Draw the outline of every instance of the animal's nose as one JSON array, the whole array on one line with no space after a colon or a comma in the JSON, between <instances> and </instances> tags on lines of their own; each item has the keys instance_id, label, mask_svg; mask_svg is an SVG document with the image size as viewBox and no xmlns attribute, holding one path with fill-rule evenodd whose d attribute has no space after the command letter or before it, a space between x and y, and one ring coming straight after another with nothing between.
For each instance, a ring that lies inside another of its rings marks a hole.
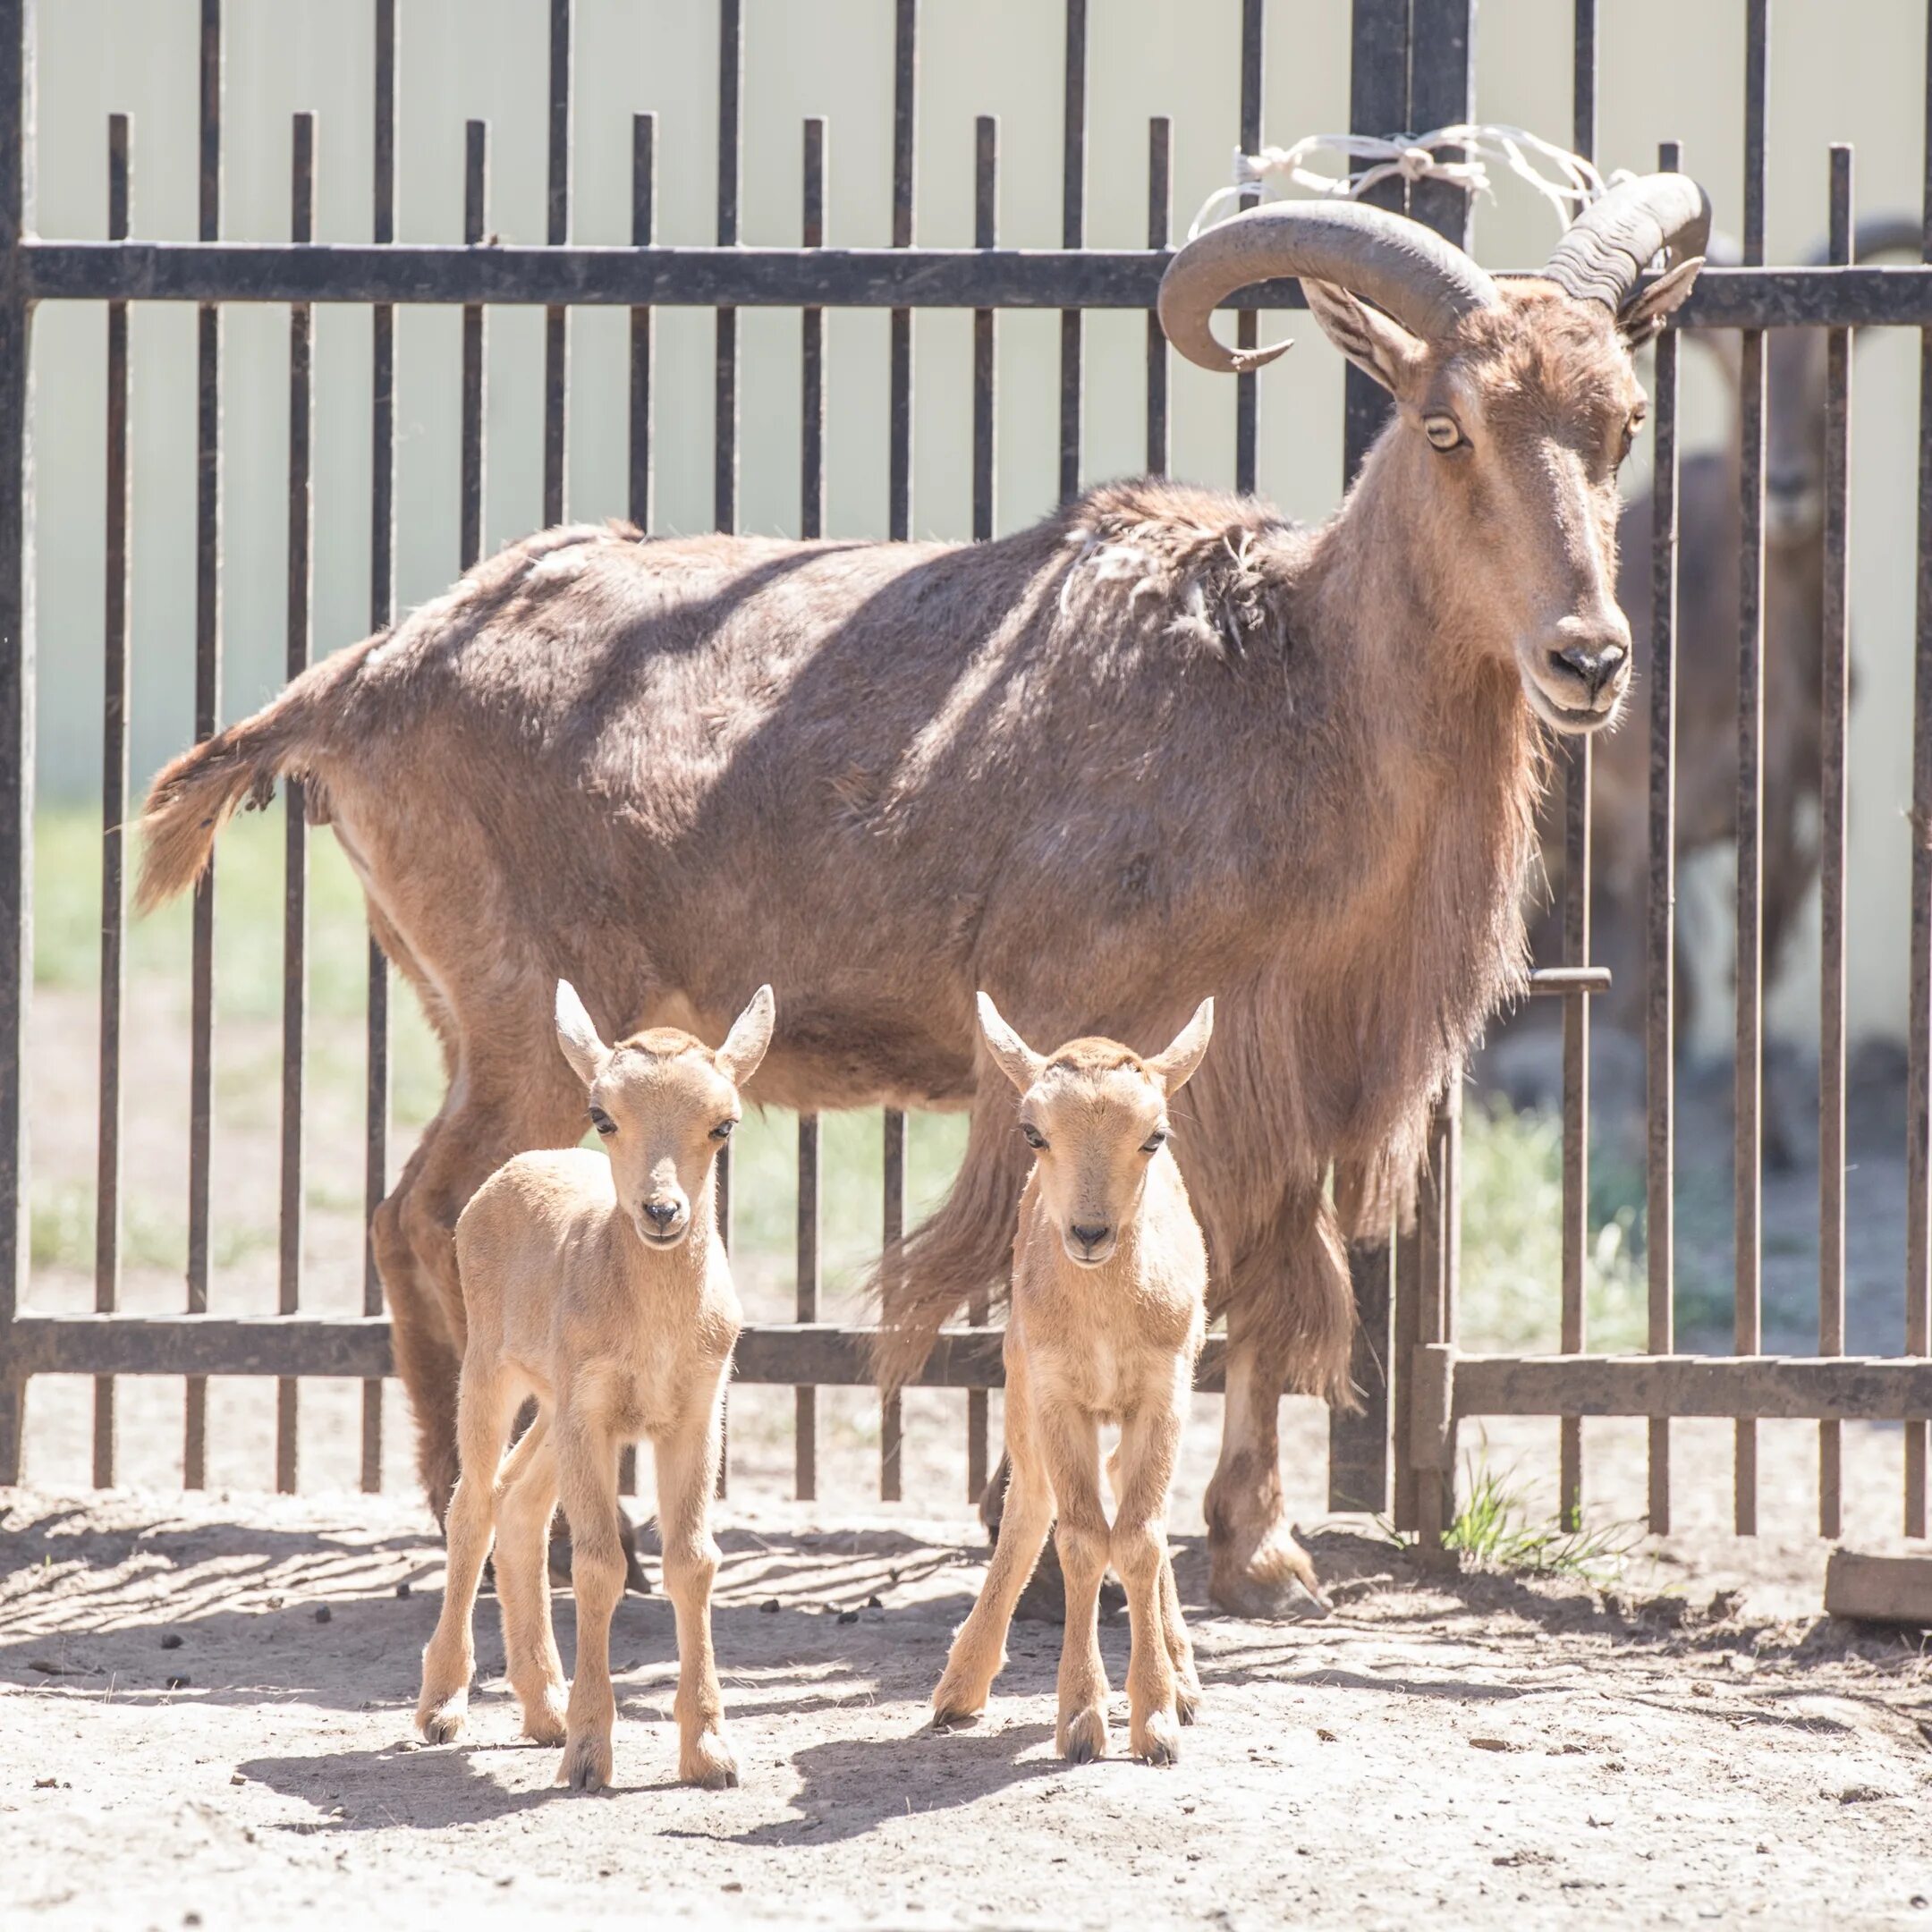
<instances>
[{"instance_id":1,"label":"animal's nose","mask_svg":"<svg viewBox=\"0 0 1932 1932\"><path fill-rule=\"evenodd\" d=\"M1555 664L1583 682L1593 704L1601 691L1614 681L1629 657L1629 648L1618 639L1604 639L1570 643L1553 653Z\"/></svg>"},{"instance_id":2,"label":"animal's nose","mask_svg":"<svg viewBox=\"0 0 1932 1932\"><path fill-rule=\"evenodd\" d=\"M644 1203L642 1212L661 1230L668 1229L677 1218L680 1211L676 1202L651 1200Z\"/></svg>"},{"instance_id":3,"label":"animal's nose","mask_svg":"<svg viewBox=\"0 0 1932 1932\"><path fill-rule=\"evenodd\" d=\"M1810 487L1809 475L1802 470L1772 470L1766 477L1766 488L1772 498L1789 503L1798 503L1805 497Z\"/></svg>"},{"instance_id":4,"label":"animal's nose","mask_svg":"<svg viewBox=\"0 0 1932 1932\"><path fill-rule=\"evenodd\" d=\"M1080 1245L1089 1252L1100 1246L1106 1239L1111 1230L1106 1224L1085 1225L1071 1224L1069 1232Z\"/></svg>"}]
</instances>

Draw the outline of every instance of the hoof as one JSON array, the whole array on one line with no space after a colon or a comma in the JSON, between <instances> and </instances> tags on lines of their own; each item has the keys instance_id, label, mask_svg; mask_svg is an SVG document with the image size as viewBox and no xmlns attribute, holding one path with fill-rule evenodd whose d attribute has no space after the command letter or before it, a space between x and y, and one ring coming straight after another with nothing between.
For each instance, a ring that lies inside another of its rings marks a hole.
<instances>
[{"instance_id":1,"label":"hoof","mask_svg":"<svg viewBox=\"0 0 1932 1932\"><path fill-rule=\"evenodd\" d=\"M418 1725L427 1743L436 1745L453 1743L460 1738L464 1728L467 1709L461 1704L450 1703L418 1714Z\"/></svg>"},{"instance_id":2,"label":"hoof","mask_svg":"<svg viewBox=\"0 0 1932 1932\"><path fill-rule=\"evenodd\" d=\"M567 1738L567 1723L561 1704L547 1702L525 1707L523 1717L523 1736L539 1745L553 1747L562 1745Z\"/></svg>"},{"instance_id":3,"label":"hoof","mask_svg":"<svg viewBox=\"0 0 1932 1932\"><path fill-rule=\"evenodd\" d=\"M1149 1713L1132 1741L1133 1755L1151 1766L1168 1767L1178 1763L1180 1755L1179 1724L1175 1716L1164 1710Z\"/></svg>"},{"instance_id":4,"label":"hoof","mask_svg":"<svg viewBox=\"0 0 1932 1932\"><path fill-rule=\"evenodd\" d=\"M1286 1524L1277 1526L1243 1562L1229 1552L1216 1551L1211 1566L1209 1594L1216 1606L1237 1616L1261 1621L1325 1619L1334 1608L1323 1593L1312 1563Z\"/></svg>"},{"instance_id":5,"label":"hoof","mask_svg":"<svg viewBox=\"0 0 1932 1932\"><path fill-rule=\"evenodd\" d=\"M703 1733L682 1756L680 1779L688 1784L709 1790L737 1788L740 1783L739 1766L728 1742L720 1733Z\"/></svg>"},{"instance_id":6,"label":"hoof","mask_svg":"<svg viewBox=\"0 0 1932 1932\"><path fill-rule=\"evenodd\" d=\"M1191 1726L1197 1720L1202 1695L1199 1682L1177 1682L1175 1695L1176 1711L1180 1724Z\"/></svg>"},{"instance_id":7,"label":"hoof","mask_svg":"<svg viewBox=\"0 0 1932 1932\"><path fill-rule=\"evenodd\" d=\"M976 1693L971 1683L948 1671L932 1695L935 1727L944 1729L971 1723L983 1713L987 1699L984 1690Z\"/></svg>"},{"instance_id":8,"label":"hoof","mask_svg":"<svg viewBox=\"0 0 1932 1932\"><path fill-rule=\"evenodd\" d=\"M610 1785L612 1771L612 1756L608 1741L591 1734L566 1745L555 1782L579 1792L597 1793Z\"/></svg>"},{"instance_id":9,"label":"hoof","mask_svg":"<svg viewBox=\"0 0 1932 1932\"><path fill-rule=\"evenodd\" d=\"M1061 1724L1058 1746L1062 1756L1070 1763L1077 1764L1095 1761L1106 1757L1108 1749L1107 1729L1105 1713L1099 1707L1089 1706Z\"/></svg>"}]
</instances>

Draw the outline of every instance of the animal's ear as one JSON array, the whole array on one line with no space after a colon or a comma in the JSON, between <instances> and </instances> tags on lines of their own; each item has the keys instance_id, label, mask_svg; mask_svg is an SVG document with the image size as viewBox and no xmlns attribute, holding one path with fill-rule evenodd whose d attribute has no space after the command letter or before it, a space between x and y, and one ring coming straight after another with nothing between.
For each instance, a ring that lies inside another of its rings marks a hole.
<instances>
[{"instance_id":1,"label":"animal's ear","mask_svg":"<svg viewBox=\"0 0 1932 1932\"><path fill-rule=\"evenodd\" d=\"M1349 360L1399 399L1409 399L1417 392L1428 353L1423 342L1402 325L1338 284L1304 276L1301 283L1310 310L1326 335Z\"/></svg>"},{"instance_id":2,"label":"animal's ear","mask_svg":"<svg viewBox=\"0 0 1932 1932\"><path fill-rule=\"evenodd\" d=\"M1032 1051L1006 1022L987 994L981 990L976 997L981 1037L993 1058L1018 1090L1024 1093L1035 1083L1046 1064L1046 1057Z\"/></svg>"},{"instance_id":3,"label":"animal's ear","mask_svg":"<svg viewBox=\"0 0 1932 1932\"><path fill-rule=\"evenodd\" d=\"M734 1022L716 1057L720 1069L736 1085L744 1085L757 1070L767 1052L775 1024L775 999L770 985L761 986Z\"/></svg>"},{"instance_id":4,"label":"animal's ear","mask_svg":"<svg viewBox=\"0 0 1932 1932\"><path fill-rule=\"evenodd\" d=\"M587 1087L594 1083L608 1056L608 1051L576 991L568 981L560 979L555 989L555 1021L561 1051Z\"/></svg>"},{"instance_id":5,"label":"animal's ear","mask_svg":"<svg viewBox=\"0 0 1932 1932\"><path fill-rule=\"evenodd\" d=\"M1164 1052L1147 1063L1160 1080L1170 1095L1183 1086L1198 1069L1206 1054L1213 1030L1214 1004L1211 996L1203 1001L1182 1030Z\"/></svg>"},{"instance_id":6,"label":"animal's ear","mask_svg":"<svg viewBox=\"0 0 1932 1932\"><path fill-rule=\"evenodd\" d=\"M1615 318L1619 331L1632 348L1640 346L1660 331L1665 318L1686 299L1706 258L1700 255L1685 259L1633 294Z\"/></svg>"}]
</instances>

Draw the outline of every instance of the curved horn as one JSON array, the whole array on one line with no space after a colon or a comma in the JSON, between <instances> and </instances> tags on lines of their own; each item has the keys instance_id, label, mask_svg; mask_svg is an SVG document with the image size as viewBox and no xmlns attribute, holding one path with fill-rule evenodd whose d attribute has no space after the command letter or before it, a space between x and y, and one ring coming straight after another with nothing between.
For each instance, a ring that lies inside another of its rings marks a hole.
<instances>
[{"instance_id":1,"label":"curved horn","mask_svg":"<svg viewBox=\"0 0 1932 1932\"><path fill-rule=\"evenodd\" d=\"M1902 256L1915 261L1921 258L1925 231L1920 216L1899 213L1864 217L1857 222L1852 237L1852 260L1860 265L1880 256ZM1830 264L1829 242L1816 242L1804 258L1808 266L1821 267Z\"/></svg>"},{"instance_id":2,"label":"curved horn","mask_svg":"<svg viewBox=\"0 0 1932 1932\"><path fill-rule=\"evenodd\" d=\"M1674 264L1703 253L1709 234L1709 200L1698 182L1681 174L1663 173L1623 182L1584 210L1563 233L1543 272L1575 300L1601 301L1614 312L1619 311L1641 275L1659 251L1667 250Z\"/></svg>"},{"instance_id":3,"label":"curved horn","mask_svg":"<svg viewBox=\"0 0 1932 1932\"><path fill-rule=\"evenodd\" d=\"M1366 298L1424 340L1439 339L1464 315L1500 301L1495 283L1463 251L1414 220L1358 203L1296 203L1256 208L1207 231L1186 244L1168 265L1157 296L1160 318L1170 342L1189 360L1216 371L1243 373L1273 360L1291 345L1286 342L1257 350L1231 350L1215 336L1209 324L1214 309L1233 292L1257 283L1292 275L1336 283Z\"/></svg>"}]
</instances>

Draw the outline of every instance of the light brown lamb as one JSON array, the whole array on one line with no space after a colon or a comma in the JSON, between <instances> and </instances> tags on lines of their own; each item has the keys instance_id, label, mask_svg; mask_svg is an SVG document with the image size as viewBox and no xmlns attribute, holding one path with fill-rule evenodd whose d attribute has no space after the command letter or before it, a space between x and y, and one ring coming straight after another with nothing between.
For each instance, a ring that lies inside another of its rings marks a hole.
<instances>
[{"instance_id":1,"label":"light brown lamb","mask_svg":"<svg viewBox=\"0 0 1932 1932\"><path fill-rule=\"evenodd\" d=\"M1238 1043L1191 1090L1201 1131L1182 1157L1229 1327L1224 1443L1208 1506L1216 1601L1257 1614L1290 1608L1302 1571L1279 1484L1276 1411L1284 1385L1348 1398L1352 1315L1343 1236L1385 1230L1412 1174L1430 1107L1523 969L1520 891L1542 773L1542 731L1593 732L1614 719L1628 677L1628 631L1614 600L1616 470L1643 404L1630 352L1690 291L1708 209L1694 182L1667 174L1622 185L1578 220L1540 276L1501 283L1420 225L1368 207L1279 203L1207 231L1174 258L1161 310L1175 345L1214 368L1246 366L1209 332L1212 311L1243 284L1298 275L1320 326L1397 403L1339 514L1301 530L1260 503L1154 479L1101 487L1019 533L983 545L782 542L732 536L647 541L627 528L556 530L503 551L388 634L344 649L160 774L148 801L144 905L189 886L227 814L292 773L362 878L377 936L419 994L445 1045L450 1093L372 1229L433 1504L445 1507L455 1471L454 1394L466 1323L450 1233L469 1195L512 1152L573 1140L582 1102L536 1020L559 976L599 1009L699 1031L722 1028L775 958L786 962L786 1012L755 1093L779 1106L970 1108L964 1166L944 1207L909 1242L881 1367L890 1378L912 1371L938 1322L1003 1279L1024 1165L1001 1089L977 1078L972 999L983 987L1036 1038L1092 1026L1143 1050L1168 1038L1210 987ZM1660 250L1670 272L1639 285Z\"/></svg>"},{"instance_id":2,"label":"light brown lamb","mask_svg":"<svg viewBox=\"0 0 1932 1932\"><path fill-rule=\"evenodd\" d=\"M606 1047L572 987L555 987L556 1040L589 1099L589 1115L610 1157L577 1148L523 1154L504 1165L476 1193L459 1219L454 1244L469 1318L458 1406L462 1470L448 1508L448 1572L440 1619L426 1652L417 1722L430 1742L450 1742L462 1731L473 1665L473 1600L495 1532L508 1679L521 1702L526 1735L565 1747L557 1781L589 1792L611 1784L614 1704L608 1658L611 1620L625 1583L625 1555L617 1536L617 1462L621 1446L648 1436L655 1449L665 1584L675 1613L681 1671L674 1705L682 1780L713 1788L737 1784L737 1762L725 1735L710 1630L710 1590L718 1556L708 1519L719 1462L723 1393L741 1315L714 1214L715 1160L740 1115L739 1086L755 1072L773 1030L774 997L762 987L715 1052L678 1029L650 1029ZM578 1657L567 1702L550 1615L547 1530L560 1497L570 1521ZM520 1408L534 1396L536 1418L505 1458L504 1447Z\"/></svg>"},{"instance_id":3,"label":"light brown lamb","mask_svg":"<svg viewBox=\"0 0 1932 1932\"><path fill-rule=\"evenodd\" d=\"M956 1636L932 1705L941 1727L978 1716L1005 1659L1004 1642L1015 1606L1053 1527L1066 1590L1058 1690L1057 1749L1076 1763L1107 1754L1107 1682L1097 1636L1097 1595L1110 1560L1124 1583L1131 1623L1130 1744L1134 1756L1164 1766L1179 1760L1179 1724L1193 1721L1201 1691L1165 1543L1172 1477L1206 1328L1207 1252L1174 1151L1169 1102L1201 1065L1214 1025L1209 998L1165 1052L1146 1060L1116 1042L1089 1037L1042 1055L1026 1046L982 992L979 1024L988 1055L1021 1094L1018 1129L1034 1160L1021 1196L1004 1345L1006 1446L1013 1468L997 1542L978 1601ZM1098 1428L1117 1422L1121 1435L1107 1470L1116 1506L1111 1527L1101 1504Z\"/></svg>"}]
</instances>

